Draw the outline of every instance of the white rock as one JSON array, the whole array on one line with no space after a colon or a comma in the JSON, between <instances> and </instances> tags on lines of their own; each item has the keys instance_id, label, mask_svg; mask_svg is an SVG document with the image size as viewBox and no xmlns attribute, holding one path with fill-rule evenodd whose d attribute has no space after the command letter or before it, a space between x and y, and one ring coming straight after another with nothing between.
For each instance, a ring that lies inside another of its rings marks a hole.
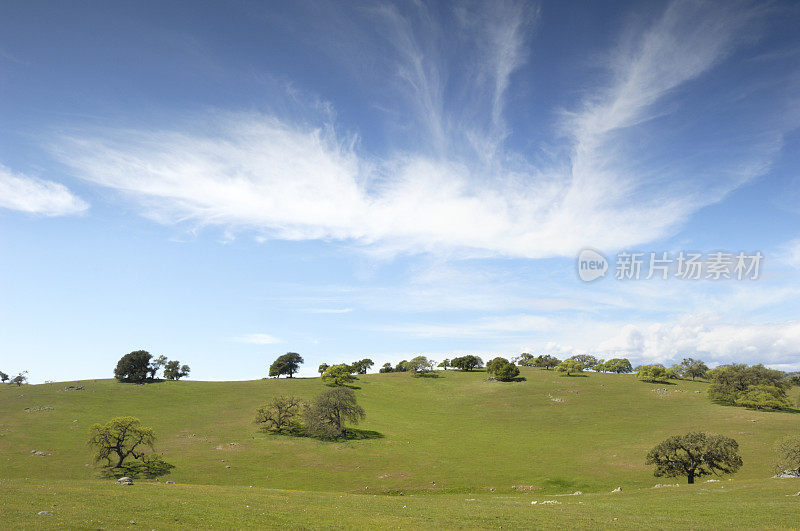
<instances>
[{"instance_id":1,"label":"white rock","mask_svg":"<svg viewBox=\"0 0 800 531\"><path fill-rule=\"evenodd\" d=\"M611 492L614 493L621 492L622 490L622 488L620 487L618 487Z\"/></svg>"}]
</instances>

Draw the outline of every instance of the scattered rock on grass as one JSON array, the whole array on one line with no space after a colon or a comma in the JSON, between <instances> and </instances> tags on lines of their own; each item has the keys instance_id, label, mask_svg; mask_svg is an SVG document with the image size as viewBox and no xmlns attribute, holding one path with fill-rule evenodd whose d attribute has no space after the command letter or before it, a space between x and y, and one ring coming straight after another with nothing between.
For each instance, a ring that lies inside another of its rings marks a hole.
<instances>
[{"instance_id":1,"label":"scattered rock on grass","mask_svg":"<svg viewBox=\"0 0 800 531\"><path fill-rule=\"evenodd\" d=\"M613 493L617 493L622 491L622 488L620 487L615 488L612 492Z\"/></svg>"},{"instance_id":2,"label":"scattered rock on grass","mask_svg":"<svg viewBox=\"0 0 800 531\"><path fill-rule=\"evenodd\" d=\"M117 482L118 485L133 485L133 481L132 478L126 476L118 479Z\"/></svg>"},{"instance_id":3,"label":"scattered rock on grass","mask_svg":"<svg viewBox=\"0 0 800 531\"><path fill-rule=\"evenodd\" d=\"M37 514L41 516L52 516L52 513L51 513L47 511L41 511L37 513Z\"/></svg>"}]
</instances>

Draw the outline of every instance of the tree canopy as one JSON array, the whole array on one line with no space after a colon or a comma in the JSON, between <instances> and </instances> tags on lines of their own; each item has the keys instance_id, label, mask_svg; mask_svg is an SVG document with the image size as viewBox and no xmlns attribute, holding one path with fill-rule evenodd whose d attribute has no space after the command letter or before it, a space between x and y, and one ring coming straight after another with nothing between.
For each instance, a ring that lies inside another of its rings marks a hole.
<instances>
[{"instance_id":1,"label":"tree canopy","mask_svg":"<svg viewBox=\"0 0 800 531\"><path fill-rule=\"evenodd\" d=\"M287 375L290 379L299 370L299 366L304 362L303 358L298 354L293 352L289 352L280 356L273 362L269 369L269 377L279 377L282 375Z\"/></svg>"},{"instance_id":2,"label":"tree canopy","mask_svg":"<svg viewBox=\"0 0 800 531\"><path fill-rule=\"evenodd\" d=\"M122 382L138 383L147 382L151 373L150 361L152 357L149 352L142 350L138 350L129 353L123 356L118 362L114 371L114 375L116 379Z\"/></svg>"},{"instance_id":3,"label":"tree canopy","mask_svg":"<svg viewBox=\"0 0 800 531\"><path fill-rule=\"evenodd\" d=\"M759 400L774 404L788 402L786 392L792 385L783 372L767 368L762 365L731 364L719 366L707 372L707 377L712 381L707 394L711 399L724 404L751 407ZM764 409L777 409L774 407L768 406Z\"/></svg>"},{"instance_id":4,"label":"tree canopy","mask_svg":"<svg viewBox=\"0 0 800 531\"><path fill-rule=\"evenodd\" d=\"M778 410L791 407L791 403L786 394L785 390L773 385L760 384L749 386L745 391L739 392L734 400L735 405L751 409Z\"/></svg>"},{"instance_id":5,"label":"tree canopy","mask_svg":"<svg viewBox=\"0 0 800 531\"><path fill-rule=\"evenodd\" d=\"M584 370L584 364L577 360L573 359L568 359L556 365L556 370L559 372L565 373L566 376L570 376L577 373L582 373Z\"/></svg>"},{"instance_id":6,"label":"tree canopy","mask_svg":"<svg viewBox=\"0 0 800 531\"><path fill-rule=\"evenodd\" d=\"M657 365L646 365L639 367L636 377L640 380L653 383L666 381L668 376L667 369L661 365Z\"/></svg>"},{"instance_id":7,"label":"tree canopy","mask_svg":"<svg viewBox=\"0 0 800 531\"><path fill-rule=\"evenodd\" d=\"M352 374L352 366L345 364L337 364L329 367L322 373L322 381L331 386L343 386L352 382L356 379Z\"/></svg>"},{"instance_id":8,"label":"tree canopy","mask_svg":"<svg viewBox=\"0 0 800 531\"><path fill-rule=\"evenodd\" d=\"M693 381L696 378L704 378L709 370L707 366L703 361L690 358L684 358L680 364L683 370L682 372L684 377L690 377Z\"/></svg>"},{"instance_id":9,"label":"tree canopy","mask_svg":"<svg viewBox=\"0 0 800 531\"><path fill-rule=\"evenodd\" d=\"M372 360L367 358L353 363L351 366L354 373L359 374L367 374L367 371L375 364Z\"/></svg>"},{"instance_id":10,"label":"tree canopy","mask_svg":"<svg viewBox=\"0 0 800 531\"><path fill-rule=\"evenodd\" d=\"M796 435L792 435L784 438L776 445L776 451L778 455L778 460L776 464L776 470L778 473L788 471L794 472L800 476L800 436Z\"/></svg>"},{"instance_id":11,"label":"tree canopy","mask_svg":"<svg viewBox=\"0 0 800 531\"><path fill-rule=\"evenodd\" d=\"M689 484L694 483L695 478L718 473L728 474L735 473L742 465L742 460L738 453L738 444L734 439L719 435L710 435L699 432L678 436L673 436L660 443L647 454L646 464L656 466L655 477L673 477L686 476Z\"/></svg>"},{"instance_id":12,"label":"tree canopy","mask_svg":"<svg viewBox=\"0 0 800 531\"><path fill-rule=\"evenodd\" d=\"M277 433L297 433L300 429L299 414L301 410L302 403L300 399L288 396L279 396L274 398L267 404L257 409L255 422L262 425L265 431Z\"/></svg>"},{"instance_id":13,"label":"tree canopy","mask_svg":"<svg viewBox=\"0 0 800 531\"><path fill-rule=\"evenodd\" d=\"M497 365L494 370L494 375L497 380L506 382L511 381L518 377L520 373L519 369L514 363L508 362L506 363Z\"/></svg>"},{"instance_id":14,"label":"tree canopy","mask_svg":"<svg viewBox=\"0 0 800 531\"><path fill-rule=\"evenodd\" d=\"M454 367L464 371L470 371L474 369L482 367L483 363L482 359L476 356L472 355L465 355L467 356L457 357L452 359L450 364Z\"/></svg>"},{"instance_id":15,"label":"tree canopy","mask_svg":"<svg viewBox=\"0 0 800 531\"><path fill-rule=\"evenodd\" d=\"M411 371L413 371L416 375L420 375L429 373L433 371L434 362L424 356L416 356L409 361L408 365Z\"/></svg>"},{"instance_id":16,"label":"tree canopy","mask_svg":"<svg viewBox=\"0 0 800 531\"><path fill-rule=\"evenodd\" d=\"M574 360L580 363L584 371L594 368L598 363L598 359L594 356L586 354L581 354L570 357L569 360Z\"/></svg>"},{"instance_id":17,"label":"tree canopy","mask_svg":"<svg viewBox=\"0 0 800 531\"><path fill-rule=\"evenodd\" d=\"M613 358L603 363L603 367L605 371L620 374L629 373L633 372L633 368L629 360L625 358Z\"/></svg>"},{"instance_id":18,"label":"tree canopy","mask_svg":"<svg viewBox=\"0 0 800 531\"><path fill-rule=\"evenodd\" d=\"M189 375L190 371L190 367L187 365L180 365L180 362L176 360L168 361L164 366L164 377L168 380L178 380Z\"/></svg>"},{"instance_id":19,"label":"tree canopy","mask_svg":"<svg viewBox=\"0 0 800 531\"><path fill-rule=\"evenodd\" d=\"M326 439L340 437L343 433L347 422L356 424L366 416L362 407L357 404L355 394L351 389L343 387L337 387L325 391L316 397L308 407L304 409L302 415L306 433L311 436Z\"/></svg>"},{"instance_id":20,"label":"tree canopy","mask_svg":"<svg viewBox=\"0 0 800 531\"><path fill-rule=\"evenodd\" d=\"M549 370L558 366L562 362L557 358L550 355L538 355L533 362L534 367L544 368L545 370Z\"/></svg>"}]
</instances>

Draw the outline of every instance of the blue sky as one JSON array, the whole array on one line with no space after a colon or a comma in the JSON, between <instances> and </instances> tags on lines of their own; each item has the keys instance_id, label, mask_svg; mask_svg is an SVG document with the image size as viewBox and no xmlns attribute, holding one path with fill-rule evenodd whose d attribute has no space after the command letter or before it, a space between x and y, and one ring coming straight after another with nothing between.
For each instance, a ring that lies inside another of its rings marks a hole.
<instances>
[{"instance_id":1,"label":"blue sky","mask_svg":"<svg viewBox=\"0 0 800 531\"><path fill-rule=\"evenodd\" d=\"M711 362L763 362L781 369L800 369L800 34L800 9L793 2L399 2L232 2L16 2L0 6L0 364L5 372L29 371L32 381L108 377L121 354L140 348L190 364L195 379L260 379L276 355L295 350L307 360L301 375L314 375L318 364L371 358L380 364L422 354L438 359L468 352L488 357L533 352L566 356L580 352L666 363L691 355ZM764 259L758 280L615 280L614 257L621 251L763 253ZM610 275L588 284L577 279L575 257L582 248L598 249L612 262Z\"/></svg>"}]
</instances>

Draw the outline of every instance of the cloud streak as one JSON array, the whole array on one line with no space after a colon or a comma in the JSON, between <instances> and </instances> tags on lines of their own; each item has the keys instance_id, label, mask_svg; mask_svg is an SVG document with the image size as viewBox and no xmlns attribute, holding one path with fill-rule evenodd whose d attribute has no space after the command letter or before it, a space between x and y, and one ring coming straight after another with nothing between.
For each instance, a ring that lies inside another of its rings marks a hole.
<instances>
[{"instance_id":1,"label":"cloud streak","mask_svg":"<svg viewBox=\"0 0 800 531\"><path fill-rule=\"evenodd\" d=\"M405 151L393 146L380 153L364 153L355 134L342 134L329 118L313 124L262 113L219 113L211 120L199 120L184 129L152 131L106 130L63 138L55 149L58 158L84 180L123 192L140 204L145 215L162 222L255 231L260 238L347 241L374 253L390 256L400 253L430 253L466 257L534 257L571 256L584 245L610 250L640 244L670 234L698 209L722 199L730 190L765 171L776 144L731 147L721 160L730 161L737 171L715 165L690 165L688 153L624 149L653 118L666 111L659 106L680 87L708 72L736 48L736 37L756 16L747 10L711 9L689 2L674 2L660 18L627 45L612 52L609 62L612 82L589 93L576 111L561 121L568 158L534 166L525 150L512 150L505 144L511 132L504 118L505 99L512 86L512 75L524 65L530 33L538 14L508 1L491 13L462 12L458 19L473 54L458 61L479 65L458 77L447 68L451 57L440 21L420 2L410 14L390 5L370 12L389 38L395 93L406 95L404 111L416 117L418 141ZM695 179L696 174L715 174L715 179Z\"/></svg>"},{"instance_id":2,"label":"cloud streak","mask_svg":"<svg viewBox=\"0 0 800 531\"><path fill-rule=\"evenodd\" d=\"M71 193L69 189L60 183L31 177L15 172L0 164L0 207L13 210L53 217L79 214L87 210L89 206L86 202Z\"/></svg>"}]
</instances>

